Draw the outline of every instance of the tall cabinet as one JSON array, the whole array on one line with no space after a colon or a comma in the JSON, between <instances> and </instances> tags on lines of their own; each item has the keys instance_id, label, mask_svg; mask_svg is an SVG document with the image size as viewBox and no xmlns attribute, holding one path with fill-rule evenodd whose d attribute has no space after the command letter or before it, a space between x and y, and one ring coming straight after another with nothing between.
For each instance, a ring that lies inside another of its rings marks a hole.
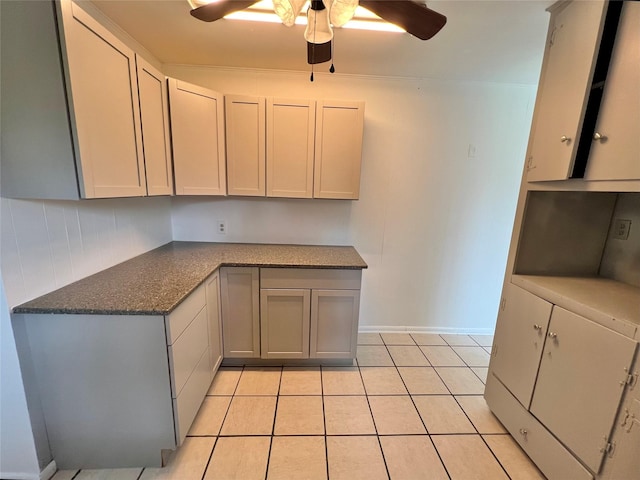
<instances>
[{"instance_id":1,"label":"tall cabinet","mask_svg":"<svg viewBox=\"0 0 640 480\"><path fill-rule=\"evenodd\" d=\"M640 409L639 361L640 323L640 274L636 266L640 253L640 149L635 147L640 138L640 89L628 87L640 84L640 2L585 2L576 1L553 4L547 44L507 266L485 394L489 407L548 479L615 479L638 478L638 425L635 420Z\"/></svg>"}]
</instances>

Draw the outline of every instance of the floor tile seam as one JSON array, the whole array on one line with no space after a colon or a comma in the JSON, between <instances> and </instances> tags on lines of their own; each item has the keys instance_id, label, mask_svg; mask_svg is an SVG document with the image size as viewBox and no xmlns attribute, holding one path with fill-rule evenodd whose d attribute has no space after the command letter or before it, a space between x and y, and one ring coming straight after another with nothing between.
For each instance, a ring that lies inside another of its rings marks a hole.
<instances>
[{"instance_id":1,"label":"floor tile seam","mask_svg":"<svg viewBox=\"0 0 640 480\"><path fill-rule=\"evenodd\" d=\"M469 415L466 411L463 406L458 400L456 395L452 395L453 398L456 403L473 427L476 431L478 435L481 435L477 427Z\"/></svg>"},{"instance_id":2,"label":"floor tile seam","mask_svg":"<svg viewBox=\"0 0 640 480\"><path fill-rule=\"evenodd\" d=\"M213 456L213 453L217 445L218 441L218 437L216 437L212 446L211 451L209 454L208 459L205 465L201 478L201 480L205 480L207 472Z\"/></svg>"},{"instance_id":3,"label":"floor tile seam","mask_svg":"<svg viewBox=\"0 0 640 480\"><path fill-rule=\"evenodd\" d=\"M140 480L142 476L145 469L144 467L143 467L140 472L138 476L137 475L136 480Z\"/></svg>"},{"instance_id":4,"label":"floor tile seam","mask_svg":"<svg viewBox=\"0 0 640 480\"><path fill-rule=\"evenodd\" d=\"M482 434L479 434L482 441L489 451L498 464L502 469L508 479L512 478L510 474L508 472L506 468L502 463L496 454L490 446L486 441Z\"/></svg>"},{"instance_id":5,"label":"floor tile seam","mask_svg":"<svg viewBox=\"0 0 640 480\"><path fill-rule=\"evenodd\" d=\"M432 435L429 435L429 439L440 462L440 463L444 469L447 476L450 480L452 478L446 465L442 457L433 440Z\"/></svg>"},{"instance_id":6,"label":"floor tile seam","mask_svg":"<svg viewBox=\"0 0 640 480\"><path fill-rule=\"evenodd\" d=\"M420 420L426 433L428 434L429 432L425 422L421 415L419 410L412 397L406 384L404 379L401 374L397 365L395 365L395 360L394 363L396 371L396 372L400 378L403 385L408 394L410 400L418 417Z\"/></svg>"},{"instance_id":7,"label":"floor tile seam","mask_svg":"<svg viewBox=\"0 0 640 480\"><path fill-rule=\"evenodd\" d=\"M323 377L323 366L320 366L320 381L322 400L323 419L324 431L325 435L324 436L325 460L325 465L326 469L327 479L329 478L329 464L327 438L326 439L327 433L326 417L325 404L324 386Z\"/></svg>"},{"instance_id":8,"label":"floor tile seam","mask_svg":"<svg viewBox=\"0 0 640 480\"><path fill-rule=\"evenodd\" d=\"M272 447L273 445L273 440L274 436L273 435L270 437L269 444L269 449L267 457L267 460L265 468L264 479L265 480L268 478L268 473L270 464ZM275 425L275 421L274 419L274 423Z\"/></svg>"}]
</instances>

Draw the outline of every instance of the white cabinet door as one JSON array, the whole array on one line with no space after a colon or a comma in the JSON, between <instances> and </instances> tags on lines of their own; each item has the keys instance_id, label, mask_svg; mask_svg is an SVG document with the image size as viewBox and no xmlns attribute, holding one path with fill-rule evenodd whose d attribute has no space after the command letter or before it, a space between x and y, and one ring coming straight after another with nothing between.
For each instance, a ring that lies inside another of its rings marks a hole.
<instances>
[{"instance_id":1,"label":"white cabinet door","mask_svg":"<svg viewBox=\"0 0 640 480\"><path fill-rule=\"evenodd\" d=\"M525 408L529 408L539 366L548 325L552 308L552 304L512 284L508 284L505 289L503 302L498 317L494 340L490 369L520 402Z\"/></svg>"},{"instance_id":2,"label":"white cabinet door","mask_svg":"<svg viewBox=\"0 0 640 480\"><path fill-rule=\"evenodd\" d=\"M640 6L639 2L625 2L623 8L613 53L606 82L602 101L599 111L594 140L584 176L585 180L611 180L640 179Z\"/></svg>"},{"instance_id":3,"label":"white cabinet door","mask_svg":"<svg viewBox=\"0 0 640 480\"><path fill-rule=\"evenodd\" d=\"M532 131L532 140L528 156L528 181L560 180L567 179L572 172L586 107L586 102L590 91L594 67L600 42L606 9L608 2L601 1L572 1L552 16L542 75L538 92L538 98Z\"/></svg>"},{"instance_id":4,"label":"white cabinet door","mask_svg":"<svg viewBox=\"0 0 640 480\"><path fill-rule=\"evenodd\" d=\"M624 389L627 371L631 366L637 345L635 341L559 307L554 306L530 410L536 417L589 468L596 474L599 470L604 454L602 449L608 441Z\"/></svg>"},{"instance_id":5,"label":"white cabinet door","mask_svg":"<svg viewBox=\"0 0 640 480\"><path fill-rule=\"evenodd\" d=\"M61 37L63 41L62 55L66 58L67 91L72 113L71 118L80 161L78 167L81 172L79 180L82 196L87 198L144 196L146 192L135 59L135 53L72 1L64 1L59 4L62 12L62 22Z\"/></svg>"},{"instance_id":6,"label":"white cabinet door","mask_svg":"<svg viewBox=\"0 0 640 480\"><path fill-rule=\"evenodd\" d=\"M224 358L260 358L260 332L259 309L259 268L232 267L220 269L222 319Z\"/></svg>"},{"instance_id":7,"label":"white cabinet door","mask_svg":"<svg viewBox=\"0 0 640 480\"><path fill-rule=\"evenodd\" d=\"M176 195L226 195L226 190L224 127L224 108L222 95L210 90L173 79L169 79L170 112Z\"/></svg>"},{"instance_id":8,"label":"white cabinet door","mask_svg":"<svg viewBox=\"0 0 640 480\"><path fill-rule=\"evenodd\" d=\"M261 333L261 357L266 359L271 358L309 358L310 299L310 289L262 289L260 294L261 298L260 311Z\"/></svg>"},{"instance_id":9,"label":"white cabinet door","mask_svg":"<svg viewBox=\"0 0 640 480\"><path fill-rule=\"evenodd\" d=\"M359 199L360 178L364 116L364 102L330 101L318 101L316 112L316 129L315 152L314 181L314 198L351 199Z\"/></svg>"},{"instance_id":10,"label":"white cabinet door","mask_svg":"<svg viewBox=\"0 0 640 480\"><path fill-rule=\"evenodd\" d=\"M356 358L360 290L312 290L311 311L310 348L309 358Z\"/></svg>"},{"instance_id":11,"label":"white cabinet door","mask_svg":"<svg viewBox=\"0 0 640 480\"><path fill-rule=\"evenodd\" d=\"M211 376L212 380L223 359L221 312L220 285L220 277L219 272L216 272L208 278L205 283L206 305L208 321L209 348Z\"/></svg>"},{"instance_id":12,"label":"white cabinet door","mask_svg":"<svg viewBox=\"0 0 640 480\"><path fill-rule=\"evenodd\" d=\"M234 95L226 95L225 100L226 141L228 188L228 195L255 196L265 196L265 98Z\"/></svg>"},{"instance_id":13,"label":"white cabinet door","mask_svg":"<svg viewBox=\"0 0 640 480\"><path fill-rule=\"evenodd\" d=\"M136 54L137 77L140 107L147 193L149 196L160 195L171 195L173 191L173 177L171 155L168 109L168 96L165 76L141 57Z\"/></svg>"},{"instance_id":14,"label":"white cabinet door","mask_svg":"<svg viewBox=\"0 0 640 480\"><path fill-rule=\"evenodd\" d=\"M268 98L267 106L267 196L274 197L305 198L313 198L314 143L316 106L315 100L294 100L278 98Z\"/></svg>"}]
</instances>

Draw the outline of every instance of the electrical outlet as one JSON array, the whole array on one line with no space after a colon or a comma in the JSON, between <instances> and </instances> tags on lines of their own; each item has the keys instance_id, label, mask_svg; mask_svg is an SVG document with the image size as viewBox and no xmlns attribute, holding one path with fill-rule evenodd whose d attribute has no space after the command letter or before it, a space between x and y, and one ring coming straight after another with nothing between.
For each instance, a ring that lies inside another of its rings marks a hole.
<instances>
[{"instance_id":1,"label":"electrical outlet","mask_svg":"<svg viewBox=\"0 0 640 480\"><path fill-rule=\"evenodd\" d=\"M225 220L218 220L217 223L217 233L220 234L225 235L227 232L227 225Z\"/></svg>"},{"instance_id":2,"label":"electrical outlet","mask_svg":"<svg viewBox=\"0 0 640 480\"><path fill-rule=\"evenodd\" d=\"M612 233L611 238L616 239L623 240L627 240L629 236L630 227L631 223L631 220L619 219L615 219L613 225Z\"/></svg>"}]
</instances>

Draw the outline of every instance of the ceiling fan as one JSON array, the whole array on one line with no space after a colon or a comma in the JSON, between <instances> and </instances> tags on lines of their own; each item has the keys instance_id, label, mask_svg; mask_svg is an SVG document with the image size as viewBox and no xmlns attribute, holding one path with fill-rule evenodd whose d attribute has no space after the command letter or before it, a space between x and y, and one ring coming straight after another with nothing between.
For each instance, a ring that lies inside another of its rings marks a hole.
<instances>
[{"instance_id":1,"label":"ceiling fan","mask_svg":"<svg viewBox=\"0 0 640 480\"><path fill-rule=\"evenodd\" d=\"M307 26L304 35L308 45L308 63L313 65L331 60L332 50L333 27L340 27L346 24L353 16L359 4L388 22L397 25L410 34L422 40L428 40L441 30L446 23L447 17L413 0L311 0L307 15ZM255 4L259 0L188 0L192 8L191 15L200 20L208 22L216 21L231 13L245 9ZM274 10L286 26L292 26L307 0L273 0Z\"/></svg>"}]
</instances>

